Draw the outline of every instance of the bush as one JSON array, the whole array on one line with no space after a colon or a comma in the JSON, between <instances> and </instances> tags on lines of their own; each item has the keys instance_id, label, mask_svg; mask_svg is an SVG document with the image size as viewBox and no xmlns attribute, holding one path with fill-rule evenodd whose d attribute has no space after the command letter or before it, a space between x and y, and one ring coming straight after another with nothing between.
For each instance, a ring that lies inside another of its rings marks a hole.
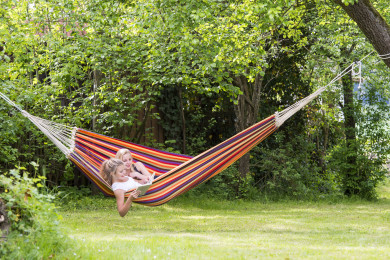
<instances>
[{"instance_id":1,"label":"bush","mask_svg":"<svg viewBox=\"0 0 390 260\"><path fill-rule=\"evenodd\" d=\"M328 157L330 170L337 173L337 180L340 186L341 191L346 195L351 196L357 196L364 199L374 199L377 197L377 193L376 189L379 184L383 182L388 171L385 165L387 157L383 154L369 155L364 149L364 144L357 142L356 141L355 148L348 148L344 141L337 146L334 147ZM348 159L351 155L357 160L352 163L348 162Z\"/></svg>"},{"instance_id":2,"label":"bush","mask_svg":"<svg viewBox=\"0 0 390 260\"><path fill-rule=\"evenodd\" d=\"M70 250L74 249L73 242L63 231L59 224L61 217L56 211L55 205L52 203L54 196L45 192L44 177L30 178L29 173L25 171L25 168L19 168L0 175L0 199L5 203L10 224L10 232L7 234L6 241L0 244L0 254L6 259L46 259L55 257L60 258L70 254Z\"/></svg>"},{"instance_id":3,"label":"bush","mask_svg":"<svg viewBox=\"0 0 390 260\"><path fill-rule=\"evenodd\" d=\"M328 195L333 195L337 191L332 176L320 172L320 168L311 157L313 149L313 144L307 142L304 137L300 136L291 137L290 141L286 142L283 132L279 132L275 134L278 146L274 149L259 149L259 153L257 166L260 172L257 175L259 184L262 189L262 192L272 196L275 199L285 198L306 199L316 198Z\"/></svg>"},{"instance_id":4,"label":"bush","mask_svg":"<svg viewBox=\"0 0 390 260\"><path fill-rule=\"evenodd\" d=\"M204 184L193 190L189 192L191 196L205 196L209 198L214 198L231 200L240 199L250 199L254 200L258 197L259 191L254 187L253 178L253 174L250 173L244 178L241 176L236 164L233 164L222 172L209 180Z\"/></svg>"}]
</instances>

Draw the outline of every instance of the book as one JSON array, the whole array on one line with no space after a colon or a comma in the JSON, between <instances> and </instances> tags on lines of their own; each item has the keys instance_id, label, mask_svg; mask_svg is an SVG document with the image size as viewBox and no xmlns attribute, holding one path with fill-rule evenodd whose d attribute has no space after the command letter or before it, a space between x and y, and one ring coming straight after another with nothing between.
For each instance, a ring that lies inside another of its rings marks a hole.
<instances>
[{"instance_id":1,"label":"book","mask_svg":"<svg viewBox=\"0 0 390 260\"><path fill-rule=\"evenodd\" d=\"M154 179L155 173L152 173L154 174L150 177L149 182L140 186L138 186L136 190L140 191L140 195L139 193L140 196L144 195L152 184Z\"/></svg>"}]
</instances>

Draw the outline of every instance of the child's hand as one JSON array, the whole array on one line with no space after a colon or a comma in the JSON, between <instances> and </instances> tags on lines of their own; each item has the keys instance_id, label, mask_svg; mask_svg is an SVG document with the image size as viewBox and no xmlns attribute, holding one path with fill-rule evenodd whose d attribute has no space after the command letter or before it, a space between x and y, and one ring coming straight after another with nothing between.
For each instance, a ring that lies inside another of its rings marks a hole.
<instances>
[{"instance_id":1,"label":"child's hand","mask_svg":"<svg viewBox=\"0 0 390 260\"><path fill-rule=\"evenodd\" d=\"M143 184L147 184L148 182L149 177L145 176L142 176L141 180L140 178L140 183Z\"/></svg>"},{"instance_id":2,"label":"child's hand","mask_svg":"<svg viewBox=\"0 0 390 260\"><path fill-rule=\"evenodd\" d=\"M134 190L134 191L130 193L130 196L134 199L138 198L138 197L140 193L140 191L138 190Z\"/></svg>"},{"instance_id":3,"label":"child's hand","mask_svg":"<svg viewBox=\"0 0 390 260\"><path fill-rule=\"evenodd\" d=\"M155 172L153 172L153 174L149 176L148 177L148 181L150 182L154 180L153 175L155 175Z\"/></svg>"}]
</instances>

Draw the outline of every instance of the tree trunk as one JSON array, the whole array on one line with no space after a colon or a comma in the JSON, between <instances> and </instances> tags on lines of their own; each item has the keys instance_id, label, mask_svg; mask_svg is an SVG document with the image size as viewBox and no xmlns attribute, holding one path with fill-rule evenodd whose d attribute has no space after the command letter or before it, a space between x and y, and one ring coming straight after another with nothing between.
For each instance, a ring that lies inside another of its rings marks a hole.
<instances>
[{"instance_id":1,"label":"tree trunk","mask_svg":"<svg viewBox=\"0 0 390 260\"><path fill-rule=\"evenodd\" d=\"M102 74L99 70L94 70L93 73L93 98L92 103L93 111L92 126L92 130L95 131L96 131L96 109L95 111L96 103L96 92L97 90L100 86L100 82L102 78L103 75Z\"/></svg>"},{"instance_id":2,"label":"tree trunk","mask_svg":"<svg viewBox=\"0 0 390 260\"><path fill-rule=\"evenodd\" d=\"M263 78L259 75L258 75L253 83L248 82L247 78L243 76L239 76L235 78L234 82L241 90L244 93L238 97L238 103L234 107L236 118L235 127L237 132L240 132L251 126L257 122L260 102L260 96L262 89L262 82ZM250 156L248 152L239 161L239 169L241 177L245 178L249 171L249 166Z\"/></svg>"},{"instance_id":3,"label":"tree trunk","mask_svg":"<svg viewBox=\"0 0 390 260\"><path fill-rule=\"evenodd\" d=\"M381 55L390 54L390 26L373 6L369 0L358 0L358 2L352 5L351 4L347 6L341 2L343 0L334 0L337 4L341 6L344 10L357 24L360 29L364 34L373 46L377 52ZM383 59L384 63L390 68L390 59Z\"/></svg>"},{"instance_id":4,"label":"tree trunk","mask_svg":"<svg viewBox=\"0 0 390 260\"><path fill-rule=\"evenodd\" d=\"M353 94L353 85L352 76L351 72L342 78L344 101L343 111L344 117L345 133L347 153L346 158L347 167L343 182L344 184L344 195L350 196L359 192L358 188L357 188L359 184L352 180L356 180L358 174L357 169L357 155L358 153L356 143L356 127L355 112Z\"/></svg>"},{"instance_id":5,"label":"tree trunk","mask_svg":"<svg viewBox=\"0 0 390 260\"><path fill-rule=\"evenodd\" d=\"M182 87L180 83L178 91L179 95L180 105L180 111L182 126L182 140L183 138L182 146L182 150L185 155L187 153L186 148L186 122L185 118L184 107L182 97Z\"/></svg>"}]
</instances>

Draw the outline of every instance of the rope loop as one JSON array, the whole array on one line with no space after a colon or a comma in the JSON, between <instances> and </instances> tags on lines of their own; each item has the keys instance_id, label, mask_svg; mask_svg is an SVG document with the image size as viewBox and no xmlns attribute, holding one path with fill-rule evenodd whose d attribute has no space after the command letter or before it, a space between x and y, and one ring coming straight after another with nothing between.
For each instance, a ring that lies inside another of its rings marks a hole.
<instances>
[{"instance_id":1,"label":"rope loop","mask_svg":"<svg viewBox=\"0 0 390 260\"><path fill-rule=\"evenodd\" d=\"M358 89L359 88L360 89L361 88L362 78L362 63L361 61L357 61L353 63L352 68L352 78L353 80L357 79L359 83ZM357 67L357 71L356 69Z\"/></svg>"}]
</instances>

